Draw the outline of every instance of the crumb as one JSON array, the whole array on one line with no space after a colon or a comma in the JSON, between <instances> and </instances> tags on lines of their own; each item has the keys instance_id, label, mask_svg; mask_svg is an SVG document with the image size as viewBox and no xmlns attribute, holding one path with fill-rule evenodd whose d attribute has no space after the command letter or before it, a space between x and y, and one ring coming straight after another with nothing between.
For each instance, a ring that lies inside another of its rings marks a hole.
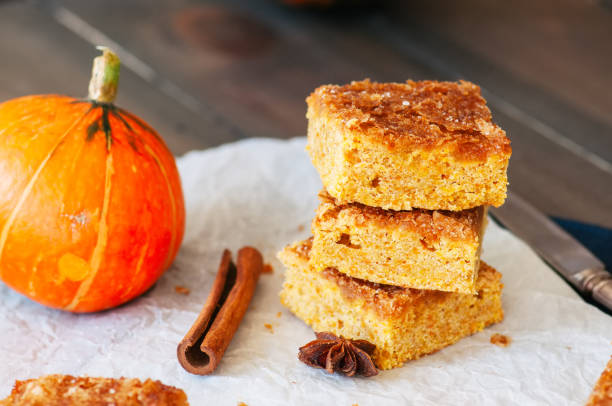
<instances>
[{"instance_id":1,"label":"crumb","mask_svg":"<svg viewBox=\"0 0 612 406\"><path fill-rule=\"evenodd\" d=\"M279 311L276 316L278 318L280 318L282 314L283 313Z\"/></svg>"},{"instance_id":2,"label":"crumb","mask_svg":"<svg viewBox=\"0 0 612 406\"><path fill-rule=\"evenodd\" d=\"M266 324L265 322L264 327L270 331L270 333L274 333L273 326L271 324L267 323Z\"/></svg>"},{"instance_id":3,"label":"crumb","mask_svg":"<svg viewBox=\"0 0 612 406\"><path fill-rule=\"evenodd\" d=\"M496 345L500 347L508 347L510 344L512 340L511 338L505 335L504 335L496 333L491 336L490 341L491 343Z\"/></svg>"},{"instance_id":4,"label":"crumb","mask_svg":"<svg viewBox=\"0 0 612 406\"><path fill-rule=\"evenodd\" d=\"M191 294L190 293L190 290L187 288L183 286L178 285L176 286L175 287L175 291L180 294L187 295Z\"/></svg>"},{"instance_id":5,"label":"crumb","mask_svg":"<svg viewBox=\"0 0 612 406\"><path fill-rule=\"evenodd\" d=\"M566 346L567 349L570 350L573 348L570 346Z\"/></svg>"},{"instance_id":6,"label":"crumb","mask_svg":"<svg viewBox=\"0 0 612 406\"><path fill-rule=\"evenodd\" d=\"M290 383L294 384L298 383L296 381L291 381Z\"/></svg>"},{"instance_id":7,"label":"crumb","mask_svg":"<svg viewBox=\"0 0 612 406\"><path fill-rule=\"evenodd\" d=\"M300 232L304 231L305 228L304 225L300 224L298 227L298 231Z\"/></svg>"},{"instance_id":8,"label":"crumb","mask_svg":"<svg viewBox=\"0 0 612 406\"><path fill-rule=\"evenodd\" d=\"M263 271L261 272L265 273L270 274L274 272L274 269L271 264L267 263L265 263L263 267Z\"/></svg>"}]
</instances>

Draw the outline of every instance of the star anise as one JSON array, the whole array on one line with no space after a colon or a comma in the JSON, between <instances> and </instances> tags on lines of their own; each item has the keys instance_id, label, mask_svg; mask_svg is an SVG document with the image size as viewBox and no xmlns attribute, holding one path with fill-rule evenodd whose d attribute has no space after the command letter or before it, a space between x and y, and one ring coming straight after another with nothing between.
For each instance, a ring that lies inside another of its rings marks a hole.
<instances>
[{"instance_id":1,"label":"star anise","mask_svg":"<svg viewBox=\"0 0 612 406\"><path fill-rule=\"evenodd\" d=\"M299 348L299 352L298 356L299 360L312 367L325 369L329 373L339 372L348 376L359 375L366 377L377 375L378 371L370 356L375 351L375 345L365 340L352 340L337 336L329 332L315 333L318 338Z\"/></svg>"}]
</instances>

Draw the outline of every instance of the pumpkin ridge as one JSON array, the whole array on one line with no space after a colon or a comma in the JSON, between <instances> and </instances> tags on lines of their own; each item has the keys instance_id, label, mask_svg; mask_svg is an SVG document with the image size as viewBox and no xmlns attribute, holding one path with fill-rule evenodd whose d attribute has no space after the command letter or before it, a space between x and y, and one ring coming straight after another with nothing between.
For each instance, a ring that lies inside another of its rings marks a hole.
<instances>
[{"instance_id":1,"label":"pumpkin ridge","mask_svg":"<svg viewBox=\"0 0 612 406\"><path fill-rule=\"evenodd\" d=\"M88 126L86 131L87 135L86 139L88 142L93 140L93 139L95 135L99 130L99 124L98 120L95 120Z\"/></svg>"},{"instance_id":2,"label":"pumpkin ridge","mask_svg":"<svg viewBox=\"0 0 612 406\"><path fill-rule=\"evenodd\" d=\"M168 190L168 196L169 196L172 209L172 223L171 240L168 252L164 261L163 269L166 269L169 265L172 255L176 250L175 246L176 236L176 204L172 188L168 179L167 174L159 159L155 153L149 145L145 144L145 149L153 159L162 174Z\"/></svg>"},{"instance_id":3,"label":"pumpkin ridge","mask_svg":"<svg viewBox=\"0 0 612 406\"><path fill-rule=\"evenodd\" d=\"M136 268L133 274L133 282L137 278L144 263L144 260L150 244L150 236L147 236L147 239L142 249L138 259ZM132 282L128 291L124 293L123 297L130 297L136 285Z\"/></svg>"},{"instance_id":4,"label":"pumpkin ridge","mask_svg":"<svg viewBox=\"0 0 612 406\"><path fill-rule=\"evenodd\" d=\"M35 183L38 179L43 170L57 149L72 131L76 127L84 120L91 110L90 109L75 121L58 139L44 159L39 165L32 177L26 185L19 198L15 207L9 216L0 233L0 263L1 265L4 247L8 238L10 230L16 218L24 203L29 196ZM2 267L0 267L0 279L2 276Z\"/></svg>"},{"instance_id":5,"label":"pumpkin ridge","mask_svg":"<svg viewBox=\"0 0 612 406\"><path fill-rule=\"evenodd\" d=\"M110 151L113 142L115 141L113 135L113 128L110 123L109 116L118 117L126 126L129 132L133 132L132 129L126 121L116 113L116 109L114 105L106 103L102 103L94 101L90 101L91 105L90 111L91 110L99 108L103 111L99 118L93 121L87 128L86 133L87 133L86 140L91 142L100 129L104 132L107 151ZM128 139L128 142L133 149L137 151L137 149L132 139ZM133 138L132 133L129 137Z\"/></svg>"},{"instance_id":6,"label":"pumpkin ridge","mask_svg":"<svg viewBox=\"0 0 612 406\"><path fill-rule=\"evenodd\" d=\"M112 131L109 120L108 116L109 112L109 110L107 106L102 106L102 125L105 136L106 141L107 151L110 151L111 146L113 141L112 136Z\"/></svg>"},{"instance_id":7,"label":"pumpkin ridge","mask_svg":"<svg viewBox=\"0 0 612 406\"><path fill-rule=\"evenodd\" d=\"M140 126L142 130L143 130L151 135L153 135L155 139L163 143L163 140L155 130L147 124L141 119L133 114L119 107L115 107L119 113L126 116Z\"/></svg>"},{"instance_id":8,"label":"pumpkin ridge","mask_svg":"<svg viewBox=\"0 0 612 406\"><path fill-rule=\"evenodd\" d=\"M126 130L128 143L136 153L141 154L137 146L135 141L136 137L134 136L135 132L133 128L129 123L120 113L114 105L110 105L110 112L111 116L119 120L124 126Z\"/></svg>"},{"instance_id":9,"label":"pumpkin ridge","mask_svg":"<svg viewBox=\"0 0 612 406\"><path fill-rule=\"evenodd\" d=\"M72 174L74 171L76 163L84 149L85 145L84 143L80 143L80 147L76 154L74 156L70 164L70 168L66 173ZM93 107L88 110L88 113L95 110ZM96 124L99 120L97 117L94 121ZM90 141L89 137L89 133L88 136L87 140ZM92 138L93 140L93 136L96 134L92 134ZM90 130L89 129L90 125L87 130L88 131Z\"/></svg>"},{"instance_id":10,"label":"pumpkin ridge","mask_svg":"<svg viewBox=\"0 0 612 406\"><path fill-rule=\"evenodd\" d=\"M132 127L123 116L120 111L121 110L116 107L117 106L111 105L110 110L114 117L118 118L124 125L126 129L132 132L134 131Z\"/></svg>"},{"instance_id":11,"label":"pumpkin ridge","mask_svg":"<svg viewBox=\"0 0 612 406\"><path fill-rule=\"evenodd\" d=\"M119 112L115 105L108 103L103 103L92 100L90 100L91 106L90 110L99 108L103 111L99 118L93 121L86 130L87 134L86 141L92 141L97 132L101 130L104 132L107 150L110 151L112 145L116 140L113 134L113 127L110 122L110 117L113 117L119 120L124 126L127 133L128 143L135 152L139 152L135 142L134 131L132 127Z\"/></svg>"},{"instance_id":12,"label":"pumpkin ridge","mask_svg":"<svg viewBox=\"0 0 612 406\"><path fill-rule=\"evenodd\" d=\"M93 281L99 270L101 264L104 251L108 242L108 210L110 203L110 195L112 183L111 179L114 172L113 167L112 153L108 152L106 160L105 179L105 187L101 213L98 232L98 238L90 259L89 264L91 268L91 272L80 284L72 301L63 309L73 311L90 289Z\"/></svg>"},{"instance_id":13,"label":"pumpkin ridge","mask_svg":"<svg viewBox=\"0 0 612 406\"><path fill-rule=\"evenodd\" d=\"M67 174L73 174L78 160L81 156L85 147L85 143L79 143L79 148L78 150L72 159L68 168L65 172Z\"/></svg>"}]
</instances>

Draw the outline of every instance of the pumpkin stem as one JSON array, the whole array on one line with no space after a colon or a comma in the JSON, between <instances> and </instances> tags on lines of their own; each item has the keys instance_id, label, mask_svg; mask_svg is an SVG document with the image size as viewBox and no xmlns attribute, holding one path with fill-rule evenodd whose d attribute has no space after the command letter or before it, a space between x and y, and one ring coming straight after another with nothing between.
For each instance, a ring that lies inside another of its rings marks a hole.
<instances>
[{"instance_id":1,"label":"pumpkin stem","mask_svg":"<svg viewBox=\"0 0 612 406\"><path fill-rule=\"evenodd\" d=\"M120 65L119 57L111 50L104 46L98 46L97 49L102 51L102 55L95 58L93 63L92 72L92 76L89 85L89 91L88 98L99 103L112 103L116 96L118 86Z\"/></svg>"}]
</instances>

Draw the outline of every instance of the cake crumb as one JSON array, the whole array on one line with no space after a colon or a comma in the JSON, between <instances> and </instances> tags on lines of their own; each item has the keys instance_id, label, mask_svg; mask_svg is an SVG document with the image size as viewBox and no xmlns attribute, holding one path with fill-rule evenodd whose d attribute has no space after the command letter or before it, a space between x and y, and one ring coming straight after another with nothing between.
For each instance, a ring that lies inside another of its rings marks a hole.
<instances>
[{"instance_id":1,"label":"cake crumb","mask_svg":"<svg viewBox=\"0 0 612 406\"><path fill-rule=\"evenodd\" d=\"M180 294L187 295L191 294L190 293L190 289L187 288L183 286L178 285L176 286L175 287L175 291Z\"/></svg>"},{"instance_id":2,"label":"cake crumb","mask_svg":"<svg viewBox=\"0 0 612 406\"><path fill-rule=\"evenodd\" d=\"M298 231L300 232L304 231L305 228L304 225L300 224L298 227Z\"/></svg>"},{"instance_id":3,"label":"cake crumb","mask_svg":"<svg viewBox=\"0 0 612 406\"><path fill-rule=\"evenodd\" d=\"M270 333L274 333L273 327L272 324L268 323L266 323L265 322L264 327L270 331Z\"/></svg>"},{"instance_id":4,"label":"cake crumb","mask_svg":"<svg viewBox=\"0 0 612 406\"><path fill-rule=\"evenodd\" d=\"M512 340L511 338L505 335L504 335L496 333L491 336L490 341L491 343L496 345L500 347L508 347L510 344Z\"/></svg>"},{"instance_id":5,"label":"cake crumb","mask_svg":"<svg viewBox=\"0 0 612 406\"><path fill-rule=\"evenodd\" d=\"M272 265L268 263L265 263L263 267L262 273L270 274L274 272L274 269Z\"/></svg>"},{"instance_id":6,"label":"cake crumb","mask_svg":"<svg viewBox=\"0 0 612 406\"><path fill-rule=\"evenodd\" d=\"M279 311L276 316L278 318L280 318L282 316L282 312Z\"/></svg>"}]
</instances>

